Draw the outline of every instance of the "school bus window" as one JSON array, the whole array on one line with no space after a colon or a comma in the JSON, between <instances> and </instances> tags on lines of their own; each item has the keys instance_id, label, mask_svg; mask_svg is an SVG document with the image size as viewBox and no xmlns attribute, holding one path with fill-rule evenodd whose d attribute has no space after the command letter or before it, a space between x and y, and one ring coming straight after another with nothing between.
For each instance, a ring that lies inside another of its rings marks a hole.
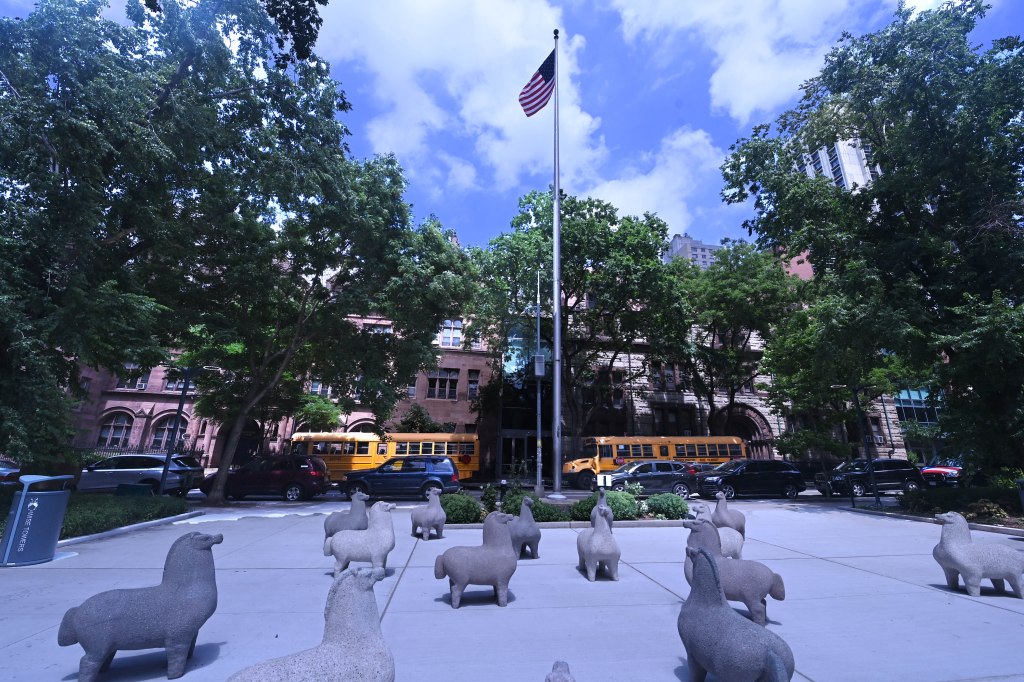
<instances>
[{"instance_id":1,"label":"school bus window","mask_svg":"<svg viewBox=\"0 0 1024 682\"><path fill-rule=\"evenodd\" d=\"M387 442L378 442L377 453L379 455L387 455Z\"/></svg>"},{"instance_id":2,"label":"school bus window","mask_svg":"<svg viewBox=\"0 0 1024 682\"><path fill-rule=\"evenodd\" d=\"M718 452L718 445L710 442L707 446L707 452L708 456L713 457L717 457L719 453Z\"/></svg>"},{"instance_id":3,"label":"school bus window","mask_svg":"<svg viewBox=\"0 0 1024 682\"><path fill-rule=\"evenodd\" d=\"M686 450L687 458L695 458L697 454L697 450L696 445L692 444L686 444Z\"/></svg>"},{"instance_id":4,"label":"school bus window","mask_svg":"<svg viewBox=\"0 0 1024 682\"><path fill-rule=\"evenodd\" d=\"M433 442L423 442L421 445L421 454L425 455L429 455L433 454Z\"/></svg>"},{"instance_id":5,"label":"school bus window","mask_svg":"<svg viewBox=\"0 0 1024 682\"><path fill-rule=\"evenodd\" d=\"M646 458L653 458L653 446L649 444L645 444L641 446L642 448L642 456Z\"/></svg>"},{"instance_id":6,"label":"school bus window","mask_svg":"<svg viewBox=\"0 0 1024 682\"><path fill-rule=\"evenodd\" d=\"M420 455L420 443L413 442L408 444L408 454L413 455Z\"/></svg>"},{"instance_id":7,"label":"school bus window","mask_svg":"<svg viewBox=\"0 0 1024 682\"><path fill-rule=\"evenodd\" d=\"M630 446L632 456L637 458L642 457L642 449L640 444L634 444Z\"/></svg>"},{"instance_id":8,"label":"school bus window","mask_svg":"<svg viewBox=\"0 0 1024 682\"><path fill-rule=\"evenodd\" d=\"M616 457L630 457L629 446L625 444L616 444Z\"/></svg>"},{"instance_id":9,"label":"school bus window","mask_svg":"<svg viewBox=\"0 0 1024 682\"><path fill-rule=\"evenodd\" d=\"M742 456L742 450L740 445L736 444L730 444L728 447L729 452L729 456L734 458L738 458Z\"/></svg>"},{"instance_id":10,"label":"school bus window","mask_svg":"<svg viewBox=\"0 0 1024 682\"><path fill-rule=\"evenodd\" d=\"M474 454L474 447L472 443L461 443L460 446L460 453L466 455L470 455Z\"/></svg>"},{"instance_id":11,"label":"school bus window","mask_svg":"<svg viewBox=\"0 0 1024 682\"><path fill-rule=\"evenodd\" d=\"M612 458L612 445L603 444L599 446L600 456L606 458Z\"/></svg>"},{"instance_id":12,"label":"school bus window","mask_svg":"<svg viewBox=\"0 0 1024 682\"><path fill-rule=\"evenodd\" d=\"M359 442L357 445L356 454L361 455L369 455L369 442Z\"/></svg>"},{"instance_id":13,"label":"school bus window","mask_svg":"<svg viewBox=\"0 0 1024 682\"><path fill-rule=\"evenodd\" d=\"M667 445L661 445L660 447L659 445L659 450L660 456L665 458L669 457L669 449Z\"/></svg>"},{"instance_id":14,"label":"school bus window","mask_svg":"<svg viewBox=\"0 0 1024 682\"><path fill-rule=\"evenodd\" d=\"M697 447L697 457L707 457L707 449L705 444L697 444L696 449Z\"/></svg>"},{"instance_id":15,"label":"school bus window","mask_svg":"<svg viewBox=\"0 0 1024 682\"><path fill-rule=\"evenodd\" d=\"M408 443L398 442L396 445L396 455L404 455L408 454Z\"/></svg>"}]
</instances>

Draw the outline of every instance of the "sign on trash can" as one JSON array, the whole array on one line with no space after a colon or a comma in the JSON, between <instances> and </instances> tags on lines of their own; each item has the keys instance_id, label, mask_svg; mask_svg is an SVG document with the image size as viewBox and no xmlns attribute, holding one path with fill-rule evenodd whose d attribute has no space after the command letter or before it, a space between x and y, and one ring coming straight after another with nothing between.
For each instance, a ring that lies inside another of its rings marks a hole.
<instances>
[{"instance_id":1,"label":"sign on trash can","mask_svg":"<svg viewBox=\"0 0 1024 682\"><path fill-rule=\"evenodd\" d=\"M20 566L47 562L52 560L55 554L70 494L65 485L75 478L70 475L52 477L46 476L24 475L19 478L25 489L15 493L11 509L8 516L3 538L0 542L0 566Z\"/></svg>"}]
</instances>

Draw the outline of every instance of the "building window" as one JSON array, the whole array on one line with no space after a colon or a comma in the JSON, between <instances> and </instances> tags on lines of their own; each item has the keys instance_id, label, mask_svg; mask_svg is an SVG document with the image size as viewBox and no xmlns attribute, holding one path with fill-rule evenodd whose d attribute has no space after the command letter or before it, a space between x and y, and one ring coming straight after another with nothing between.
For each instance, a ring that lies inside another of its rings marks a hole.
<instances>
[{"instance_id":1,"label":"building window","mask_svg":"<svg viewBox=\"0 0 1024 682\"><path fill-rule=\"evenodd\" d=\"M416 386L416 380L414 376L409 382L407 389L407 399L415 399L417 391Z\"/></svg>"},{"instance_id":2,"label":"building window","mask_svg":"<svg viewBox=\"0 0 1024 682\"><path fill-rule=\"evenodd\" d=\"M676 369L674 365L655 362L652 365L651 386L656 390L667 391L673 391L677 390L676 373Z\"/></svg>"},{"instance_id":3,"label":"building window","mask_svg":"<svg viewBox=\"0 0 1024 682\"><path fill-rule=\"evenodd\" d=\"M392 325L388 324L369 323L364 325L364 329L371 333L380 334L393 334L393 329Z\"/></svg>"},{"instance_id":4,"label":"building window","mask_svg":"<svg viewBox=\"0 0 1024 682\"><path fill-rule=\"evenodd\" d=\"M126 363L124 366L124 373L119 378L116 388L134 390L146 390L150 376L150 371L140 371L139 366L135 363Z\"/></svg>"},{"instance_id":5,"label":"building window","mask_svg":"<svg viewBox=\"0 0 1024 682\"><path fill-rule=\"evenodd\" d=\"M309 394L330 398L332 390L330 386L318 380L314 380L310 382Z\"/></svg>"},{"instance_id":6,"label":"building window","mask_svg":"<svg viewBox=\"0 0 1024 682\"><path fill-rule=\"evenodd\" d=\"M824 172L820 154L817 150L810 155L813 168L816 176L823 176Z\"/></svg>"},{"instance_id":7,"label":"building window","mask_svg":"<svg viewBox=\"0 0 1024 682\"><path fill-rule=\"evenodd\" d=\"M183 419L179 422L175 417L169 417L161 422L154 430L151 447L155 449L167 448L168 441L175 433L179 442L184 439L185 430L187 429L187 420Z\"/></svg>"},{"instance_id":8,"label":"building window","mask_svg":"<svg viewBox=\"0 0 1024 682\"><path fill-rule=\"evenodd\" d=\"M133 418L127 414L123 413L118 413L111 416L102 424L97 442L97 447L112 448L120 448L127 447L133 423Z\"/></svg>"},{"instance_id":9,"label":"building window","mask_svg":"<svg viewBox=\"0 0 1024 682\"><path fill-rule=\"evenodd\" d=\"M834 183L837 187L845 187L845 183L837 144L829 147L828 153L832 176Z\"/></svg>"},{"instance_id":10,"label":"building window","mask_svg":"<svg viewBox=\"0 0 1024 682\"><path fill-rule=\"evenodd\" d=\"M473 398L477 397L479 390L479 386L480 370L468 370L468 398Z\"/></svg>"},{"instance_id":11,"label":"building window","mask_svg":"<svg viewBox=\"0 0 1024 682\"><path fill-rule=\"evenodd\" d=\"M440 333L440 346L443 348L460 348L462 343L462 320L444 320Z\"/></svg>"},{"instance_id":12,"label":"building window","mask_svg":"<svg viewBox=\"0 0 1024 682\"><path fill-rule=\"evenodd\" d=\"M180 376L176 378L167 378L165 384L164 391L175 391L179 392L183 390L185 386L185 382L184 377ZM195 392L195 383L189 380L187 392Z\"/></svg>"},{"instance_id":13,"label":"building window","mask_svg":"<svg viewBox=\"0 0 1024 682\"><path fill-rule=\"evenodd\" d=\"M428 388L427 399L440 399L457 400L457 386L459 374L459 369L442 369L428 372Z\"/></svg>"}]
</instances>

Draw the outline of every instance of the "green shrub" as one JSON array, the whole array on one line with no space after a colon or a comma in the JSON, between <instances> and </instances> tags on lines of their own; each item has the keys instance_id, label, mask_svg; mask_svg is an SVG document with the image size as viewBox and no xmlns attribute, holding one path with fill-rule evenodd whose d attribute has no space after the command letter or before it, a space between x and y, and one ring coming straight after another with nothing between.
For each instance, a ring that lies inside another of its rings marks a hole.
<instances>
[{"instance_id":1,"label":"green shrub","mask_svg":"<svg viewBox=\"0 0 1024 682\"><path fill-rule=\"evenodd\" d=\"M655 516L662 517L666 519L680 519L685 518L688 512L688 505L684 499L679 496L672 493L664 493L652 496L646 500L648 513Z\"/></svg>"},{"instance_id":2,"label":"green shrub","mask_svg":"<svg viewBox=\"0 0 1024 682\"><path fill-rule=\"evenodd\" d=\"M497 508L498 492L492 485L488 483L483 488L481 499L481 503L485 512L489 513L495 511Z\"/></svg>"},{"instance_id":3,"label":"green shrub","mask_svg":"<svg viewBox=\"0 0 1024 682\"><path fill-rule=\"evenodd\" d=\"M183 497L117 496L109 494L85 493L71 493L60 537L64 539L98 533L133 524L178 515L188 511L188 505ZM4 532L8 512L13 500L13 491L0 491L0 535Z\"/></svg>"},{"instance_id":4,"label":"green shrub","mask_svg":"<svg viewBox=\"0 0 1024 682\"><path fill-rule=\"evenodd\" d=\"M503 504L503 512L515 515L520 514L522 501L526 497L530 497L535 501L532 511L535 521L542 522L569 521L568 511L544 501L532 493L517 492L513 494L506 494Z\"/></svg>"},{"instance_id":5,"label":"green shrub","mask_svg":"<svg viewBox=\"0 0 1024 682\"><path fill-rule=\"evenodd\" d=\"M1024 470L1017 468L1005 467L1000 469L990 478L989 487L994 487L1016 491L1017 487L1016 480L1024 478Z\"/></svg>"},{"instance_id":6,"label":"green shrub","mask_svg":"<svg viewBox=\"0 0 1024 682\"><path fill-rule=\"evenodd\" d=\"M908 511L919 512L940 513L948 511L969 512L971 504L984 500L993 502L1011 514L1019 514L1021 510L1019 494L1015 488L995 487L968 487L964 488L944 487L929 488L903 494L900 498L900 506Z\"/></svg>"},{"instance_id":7,"label":"green shrub","mask_svg":"<svg viewBox=\"0 0 1024 682\"><path fill-rule=\"evenodd\" d=\"M481 505L471 496L462 492L457 493L443 494L440 498L440 503L446 514L446 524L464 524L480 522L482 509Z\"/></svg>"},{"instance_id":8,"label":"green shrub","mask_svg":"<svg viewBox=\"0 0 1024 682\"><path fill-rule=\"evenodd\" d=\"M637 518L639 510L636 498L629 493L612 491L606 494L608 504L612 509L615 520L631 520ZM591 512L597 503L598 496L596 492L593 495L574 503L570 509L571 520L584 521L589 520Z\"/></svg>"}]
</instances>

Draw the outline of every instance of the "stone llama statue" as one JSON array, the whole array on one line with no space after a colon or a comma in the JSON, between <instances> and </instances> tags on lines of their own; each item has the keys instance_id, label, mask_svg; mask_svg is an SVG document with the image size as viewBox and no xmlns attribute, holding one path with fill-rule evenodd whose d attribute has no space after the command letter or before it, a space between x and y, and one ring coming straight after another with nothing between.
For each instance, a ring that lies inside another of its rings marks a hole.
<instances>
[{"instance_id":1,"label":"stone llama statue","mask_svg":"<svg viewBox=\"0 0 1024 682\"><path fill-rule=\"evenodd\" d=\"M717 504L711 519L715 526L719 528L726 527L730 527L738 531L745 540L745 516L742 512L728 509L728 501L723 492L716 493Z\"/></svg>"},{"instance_id":2,"label":"stone llama statue","mask_svg":"<svg viewBox=\"0 0 1024 682\"><path fill-rule=\"evenodd\" d=\"M1021 577L1024 572L1024 554L1012 548L995 544L973 544L970 530L964 517L955 511L942 514L937 514L935 518L943 524L939 543L933 549L933 556L944 572L948 587L955 591L959 586L958 576L962 576L968 595L975 597L980 596L980 584L983 579L990 579L997 592L1005 592L1005 581L1009 581L1014 597L1023 598Z\"/></svg>"},{"instance_id":3,"label":"stone llama statue","mask_svg":"<svg viewBox=\"0 0 1024 682\"><path fill-rule=\"evenodd\" d=\"M719 577L726 599L744 603L751 615L752 620L759 625L766 626L766 595L771 595L775 600L785 600L785 588L782 578L766 566L756 561L729 559L723 558L717 529L713 523L703 519L688 521L684 521L683 525L691 531L687 541L687 547L705 550L717 563ZM685 578L693 586L693 564L688 553L684 568Z\"/></svg>"},{"instance_id":4,"label":"stone llama statue","mask_svg":"<svg viewBox=\"0 0 1024 682\"><path fill-rule=\"evenodd\" d=\"M428 501L426 505L413 508L411 512L412 535L420 535L423 542L430 539L431 530L434 530L438 539L442 538L446 519L446 513L440 503L441 488L430 488L427 492Z\"/></svg>"},{"instance_id":5,"label":"stone llama statue","mask_svg":"<svg viewBox=\"0 0 1024 682\"><path fill-rule=\"evenodd\" d=\"M329 538L339 531L344 530L365 530L368 526L368 518L365 504L370 496L360 491L356 491L350 495L351 507L348 512L336 512L329 514L324 523L325 538Z\"/></svg>"},{"instance_id":6,"label":"stone llama statue","mask_svg":"<svg viewBox=\"0 0 1024 682\"><path fill-rule=\"evenodd\" d=\"M509 527L513 550L517 558L521 557L524 548L529 547L530 555L533 559L539 559L539 544L541 537L541 531L534 519L532 511L534 500L528 496L524 496L521 503L520 514L509 523Z\"/></svg>"},{"instance_id":7,"label":"stone llama statue","mask_svg":"<svg viewBox=\"0 0 1024 682\"><path fill-rule=\"evenodd\" d=\"M362 567L346 569L335 580L328 594L324 616L325 624L322 642L313 648L263 662L244 669L229 678L229 682L290 682L294 680L321 680L325 682L393 682L395 678L395 667L392 654L383 637L380 626L380 617L373 589L375 583L384 578L384 569Z\"/></svg>"},{"instance_id":8,"label":"stone llama statue","mask_svg":"<svg viewBox=\"0 0 1024 682\"><path fill-rule=\"evenodd\" d=\"M717 528L721 543L722 551L723 556L735 559L742 559L742 549L744 542L744 537L736 529L726 526ZM708 505L701 502L694 502L689 506L697 519L705 519L713 523L711 510Z\"/></svg>"},{"instance_id":9,"label":"stone llama statue","mask_svg":"<svg viewBox=\"0 0 1024 682\"><path fill-rule=\"evenodd\" d=\"M687 562L693 565L693 577L690 594L681 607L677 623L678 632L686 651L690 682L703 682L710 671L718 680L733 682L787 682L794 675L795 663L792 651L785 641L776 634L745 619L728 605L718 569L736 560L718 561L706 550L686 547Z\"/></svg>"},{"instance_id":10,"label":"stone llama statue","mask_svg":"<svg viewBox=\"0 0 1024 682\"><path fill-rule=\"evenodd\" d=\"M545 682L575 682L575 678L571 675L569 667L567 663L563 661L556 661L552 667L552 671L545 677Z\"/></svg>"},{"instance_id":11,"label":"stone llama statue","mask_svg":"<svg viewBox=\"0 0 1024 682\"><path fill-rule=\"evenodd\" d=\"M591 582L595 581L598 568L602 566L611 580L618 581L618 565L621 553L611 530L612 513L610 507L594 507L598 510L595 527L585 529L577 535L577 546L579 561L578 568L586 571L587 579Z\"/></svg>"},{"instance_id":12,"label":"stone llama statue","mask_svg":"<svg viewBox=\"0 0 1024 682\"><path fill-rule=\"evenodd\" d=\"M86 653L80 660L79 677L80 682L94 682L100 673L108 669L117 651L156 648L166 648L168 679L176 679L184 674L187 661L193 654L199 630L215 611L217 604L217 593L212 545L221 543L223 538L221 534L212 535L192 532L179 537L172 545L166 557L161 584L153 587L109 590L92 596L79 606L69 609L63 617L58 633L58 644L65 647L79 642Z\"/></svg>"},{"instance_id":13,"label":"stone llama statue","mask_svg":"<svg viewBox=\"0 0 1024 682\"><path fill-rule=\"evenodd\" d=\"M341 530L326 540L324 546L324 556L335 556L335 579L353 561L370 562L374 568L386 569L387 556L395 546L395 538L391 511L397 506L393 503L377 502L370 509L368 516L368 528L364 530Z\"/></svg>"},{"instance_id":14,"label":"stone llama statue","mask_svg":"<svg viewBox=\"0 0 1024 682\"><path fill-rule=\"evenodd\" d=\"M436 579L449 578L452 608L459 608L463 593L467 585L488 585L493 586L499 607L507 606L509 582L517 567L517 559L513 551L508 525L513 516L499 512L492 512L486 517L483 527L483 544L479 546L458 546L450 548L436 558L434 574Z\"/></svg>"},{"instance_id":15,"label":"stone llama statue","mask_svg":"<svg viewBox=\"0 0 1024 682\"><path fill-rule=\"evenodd\" d=\"M603 508L608 509L609 514L608 519L608 526L611 530L614 520L614 515L610 507L607 502L605 488L601 486L598 490L598 500L591 512L590 519L591 527L595 527L596 525L598 514L599 514L598 509Z\"/></svg>"}]
</instances>

